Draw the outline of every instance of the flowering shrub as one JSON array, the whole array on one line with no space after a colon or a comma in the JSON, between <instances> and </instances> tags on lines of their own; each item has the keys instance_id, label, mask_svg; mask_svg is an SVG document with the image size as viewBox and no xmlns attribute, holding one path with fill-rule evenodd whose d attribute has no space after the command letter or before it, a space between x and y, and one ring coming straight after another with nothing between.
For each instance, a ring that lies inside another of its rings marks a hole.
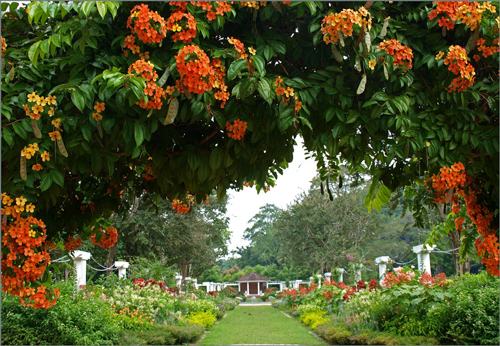
<instances>
[{"instance_id":1,"label":"flowering shrub","mask_svg":"<svg viewBox=\"0 0 500 346\"><path fill-rule=\"evenodd\" d=\"M189 320L189 324L198 324L206 328L210 327L211 326L217 321L216 314L212 313L214 312L206 311L207 312L201 311L194 312L191 312L188 316Z\"/></svg>"},{"instance_id":2,"label":"flowering shrub","mask_svg":"<svg viewBox=\"0 0 500 346\"><path fill-rule=\"evenodd\" d=\"M113 293L107 300L113 307L116 313L128 307L128 311L132 311L136 310L141 313L146 313L151 316L153 316L157 313L165 314L168 311L174 311L174 298L171 293L161 289L159 285L148 284L144 289L137 289L137 287L127 286L123 288L116 288Z\"/></svg>"},{"instance_id":3,"label":"flowering shrub","mask_svg":"<svg viewBox=\"0 0 500 346\"><path fill-rule=\"evenodd\" d=\"M320 325L328 323L331 320L323 315L328 314L325 312L327 311L316 311L312 312L307 312L303 314L301 314L300 321L309 326L310 328L314 330Z\"/></svg>"}]
</instances>

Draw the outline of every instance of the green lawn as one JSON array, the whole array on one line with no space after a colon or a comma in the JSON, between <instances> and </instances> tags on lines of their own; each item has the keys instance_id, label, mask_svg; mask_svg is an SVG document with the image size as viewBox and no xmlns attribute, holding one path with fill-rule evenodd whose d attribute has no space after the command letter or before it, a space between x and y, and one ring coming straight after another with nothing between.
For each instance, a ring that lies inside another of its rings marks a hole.
<instances>
[{"instance_id":1,"label":"green lawn","mask_svg":"<svg viewBox=\"0 0 500 346\"><path fill-rule=\"evenodd\" d=\"M226 317L222 319L220 323L212 327L212 329L202 341L197 344L202 345L220 345L243 344L290 344L323 345L325 344L316 338L303 326L296 321L286 316L276 309L270 306L239 306L235 310L229 311Z\"/></svg>"}]
</instances>

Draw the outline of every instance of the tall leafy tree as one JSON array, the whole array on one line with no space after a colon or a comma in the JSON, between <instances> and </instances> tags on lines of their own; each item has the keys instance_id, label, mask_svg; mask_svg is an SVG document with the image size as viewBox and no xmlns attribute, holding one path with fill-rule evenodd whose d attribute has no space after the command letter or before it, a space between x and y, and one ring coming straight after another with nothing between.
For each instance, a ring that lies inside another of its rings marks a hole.
<instances>
[{"instance_id":1,"label":"tall leafy tree","mask_svg":"<svg viewBox=\"0 0 500 346\"><path fill-rule=\"evenodd\" d=\"M457 3L317 2L270 2L255 9L254 2L171 2L39 2L23 8L17 3L2 3L2 180L5 225L16 229L15 214L30 212L47 227L39 226L41 241L66 242L69 249L78 245L78 236L103 238L97 221L117 210L121 202L120 193L126 186L135 192L150 191L174 201L191 193L199 203L214 190L221 199L229 188L241 189L245 183L256 182L258 188L268 188L292 159L296 135L302 134L307 150L316 158L323 180L339 180L339 166L373 175L373 184L366 197L366 207L380 210L390 191L439 172L441 168L461 161L470 176L477 203L493 214L498 208L498 53L497 6L486 2ZM12 291L22 295L30 288L17 275L14 263L2 271ZM483 236L493 243L498 240L498 220L494 219ZM494 260L498 252L476 245L478 252ZM11 244L2 256L17 251Z\"/></svg>"}]
</instances>

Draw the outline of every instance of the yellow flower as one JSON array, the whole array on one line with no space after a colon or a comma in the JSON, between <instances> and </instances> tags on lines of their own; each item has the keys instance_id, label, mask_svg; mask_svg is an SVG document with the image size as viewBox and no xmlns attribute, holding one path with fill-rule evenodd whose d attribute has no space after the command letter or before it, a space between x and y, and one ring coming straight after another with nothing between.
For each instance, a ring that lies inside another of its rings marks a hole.
<instances>
[{"instance_id":1,"label":"yellow flower","mask_svg":"<svg viewBox=\"0 0 500 346\"><path fill-rule=\"evenodd\" d=\"M438 60L442 58L444 54L445 53L441 51L435 56L436 60Z\"/></svg>"},{"instance_id":2,"label":"yellow flower","mask_svg":"<svg viewBox=\"0 0 500 346\"><path fill-rule=\"evenodd\" d=\"M36 104L38 105L34 105L32 108L34 114L40 114L38 113L43 112L43 106Z\"/></svg>"},{"instance_id":3,"label":"yellow flower","mask_svg":"<svg viewBox=\"0 0 500 346\"><path fill-rule=\"evenodd\" d=\"M41 155L42 161L44 162L46 161L50 161L50 156L48 152L46 151L44 151Z\"/></svg>"},{"instance_id":4,"label":"yellow flower","mask_svg":"<svg viewBox=\"0 0 500 346\"><path fill-rule=\"evenodd\" d=\"M60 119L55 119L57 120L52 120L51 122L53 126L57 128L58 130L62 131L60 127Z\"/></svg>"},{"instance_id":5,"label":"yellow flower","mask_svg":"<svg viewBox=\"0 0 500 346\"><path fill-rule=\"evenodd\" d=\"M12 204L14 200L9 196L5 193L2 193L2 204L9 206L11 206L11 204Z\"/></svg>"},{"instance_id":6,"label":"yellow flower","mask_svg":"<svg viewBox=\"0 0 500 346\"><path fill-rule=\"evenodd\" d=\"M149 53L150 52L143 52L145 53L140 53L139 55L141 59L146 60L148 60L150 58Z\"/></svg>"},{"instance_id":7,"label":"yellow flower","mask_svg":"<svg viewBox=\"0 0 500 346\"><path fill-rule=\"evenodd\" d=\"M22 212L23 210L24 212L24 206L21 206L17 205L15 206L14 207L15 211L18 213Z\"/></svg>"},{"instance_id":8,"label":"yellow flower","mask_svg":"<svg viewBox=\"0 0 500 346\"><path fill-rule=\"evenodd\" d=\"M17 198L16 199L16 205L24 206L27 200L28 199L26 199L22 196Z\"/></svg>"},{"instance_id":9,"label":"yellow flower","mask_svg":"<svg viewBox=\"0 0 500 346\"><path fill-rule=\"evenodd\" d=\"M32 212L31 213L34 211L35 207L34 205L30 203L30 205L29 203L26 207L26 211L28 212Z\"/></svg>"},{"instance_id":10,"label":"yellow flower","mask_svg":"<svg viewBox=\"0 0 500 346\"><path fill-rule=\"evenodd\" d=\"M36 231L32 230L29 231L29 236L35 238L36 236Z\"/></svg>"},{"instance_id":11,"label":"yellow flower","mask_svg":"<svg viewBox=\"0 0 500 346\"><path fill-rule=\"evenodd\" d=\"M49 105L51 104L54 105L56 104L56 97L52 95L51 95L47 97L46 100Z\"/></svg>"},{"instance_id":12,"label":"yellow flower","mask_svg":"<svg viewBox=\"0 0 500 346\"><path fill-rule=\"evenodd\" d=\"M47 101L43 96L41 97L36 101L37 105L45 106L47 103Z\"/></svg>"},{"instance_id":13,"label":"yellow flower","mask_svg":"<svg viewBox=\"0 0 500 346\"><path fill-rule=\"evenodd\" d=\"M33 92L33 93L28 95L28 102L36 102L40 97L35 93L37 92Z\"/></svg>"},{"instance_id":14,"label":"yellow flower","mask_svg":"<svg viewBox=\"0 0 500 346\"><path fill-rule=\"evenodd\" d=\"M51 107L49 111L48 110L48 114L51 118L54 114L54 107Z\"/></svg>"},{"instance_id":15,"label":"yellow flower","mask_svg":"<svg viewBox=\"0 0 500 346\"><path fill-rule=\"evenodd\" d=\"M432 144L430 142L426 141L426 146L428 147Z\"/></svg>"},{"instance_id":16,"label":"yellow flower","mask_svg":"<svg viewBox=\"0 0 500 346\"><path fill-rule=\"evenodd\" d=\"M371 70L375 70L374 69L376 65L376 61L374 60L370 60L369 63L369 67Z\"/></svg>"},{"instance_id":17,"label":"yellow flower","mask_svg":"<svg viewBox=\"0 0 500 346\"><path fill-rule=\"evenodd\" d=\"M252 47L249 47L248 50L252 55L255 55L256 54L256 50Z\"/></svg>"}]
</instances>

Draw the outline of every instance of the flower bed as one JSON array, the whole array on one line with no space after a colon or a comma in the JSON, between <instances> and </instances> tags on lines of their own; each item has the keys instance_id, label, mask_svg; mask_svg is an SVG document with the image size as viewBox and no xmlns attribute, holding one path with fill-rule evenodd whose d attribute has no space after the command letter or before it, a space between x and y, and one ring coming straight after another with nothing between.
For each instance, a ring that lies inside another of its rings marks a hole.
<instances>
[{"instance_id":1,"label":"flower bed","mask_svg":"<svg viewBox=\"0 0 500 346\"><path fill-rule=\"evenodd\" d=\"M364 344L368 343L403 344L447 343L452 344L498 344L499 338L499 293L499 279L485 272L478 275L466 275L455 280L448 280L444 274L439 274L433 277L427 273L422 274L404 266L387 274L379 287L375 279L368 283L360 281L354 287L332 281L325 280L321 288L311 284L311 288L287 289L278 294L279 299L273 302L274 307L287 310L293 316L300 317L301 322L307 325L331 344Z\"/></svg>"}]
</instances>

